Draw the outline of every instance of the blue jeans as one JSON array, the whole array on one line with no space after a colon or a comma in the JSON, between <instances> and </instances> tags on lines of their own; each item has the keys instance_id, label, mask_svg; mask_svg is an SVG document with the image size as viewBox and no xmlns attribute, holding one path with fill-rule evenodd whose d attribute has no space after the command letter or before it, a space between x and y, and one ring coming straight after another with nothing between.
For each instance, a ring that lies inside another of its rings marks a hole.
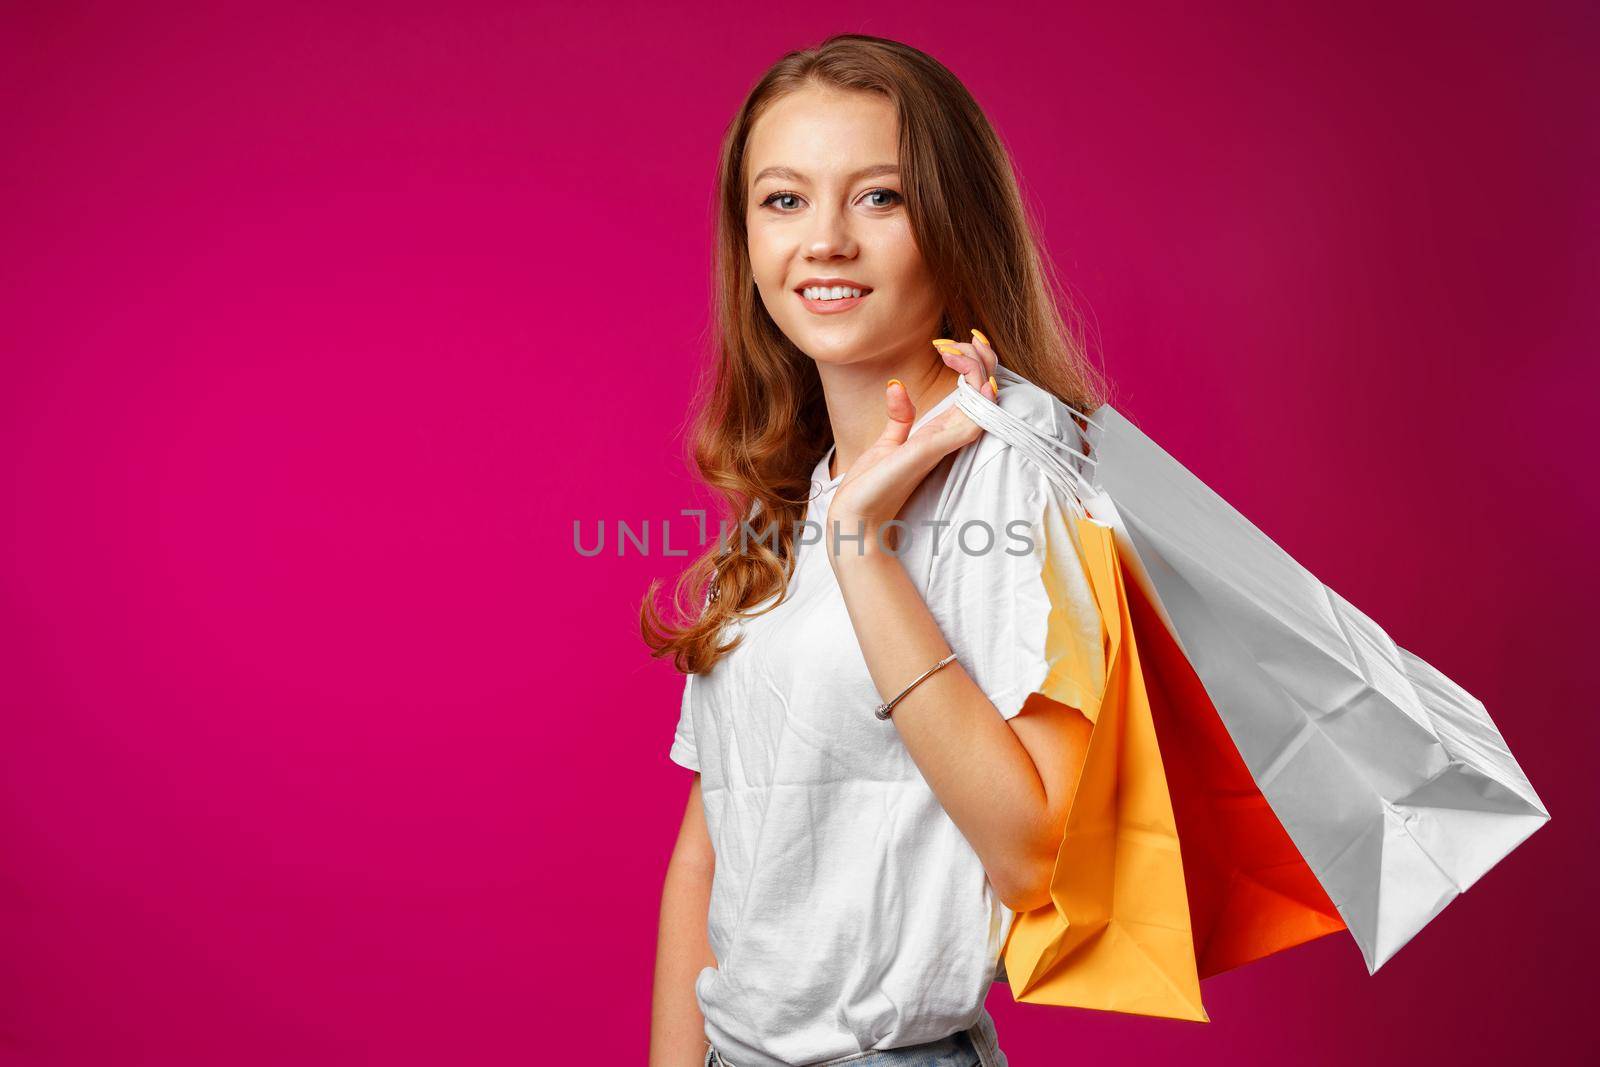
<instances>
[{"instance_id":1,"label":"blue jeans","mask_svg":"<svg viewBox=\"0 0 1600 1067\"><path fill-rule=\"evenodd\" d=\"M847 1064L853 1067L1008 1067L1008 1059L999 1047L993 1020L985 1007L972 1027L932 1042L884 1050L870 1050L823 1062L813 1067L828 1067ZM738 1067L723 1058L715 1048L708 1045L702 1067Z\"/></svg>"}]
</instances>

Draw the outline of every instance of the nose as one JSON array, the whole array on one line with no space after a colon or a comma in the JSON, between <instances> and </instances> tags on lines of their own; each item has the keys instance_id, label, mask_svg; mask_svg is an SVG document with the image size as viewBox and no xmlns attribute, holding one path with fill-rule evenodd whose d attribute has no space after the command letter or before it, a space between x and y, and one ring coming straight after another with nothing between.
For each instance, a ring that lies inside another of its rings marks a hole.
<instances>
[{"instance_id":1,"label":"nose","mask_svg":"<svg viewBox=\"0 0 1600 1067\"><path fill-rule=\"evenodd\" d=\"M806 251L810 259L829 259L839 257L853 257L856 253L856 243L851 230L849 212L839 206L825 207L820 208L814 213L810 231L807 236Z\"/></svg>"}]
</instances>

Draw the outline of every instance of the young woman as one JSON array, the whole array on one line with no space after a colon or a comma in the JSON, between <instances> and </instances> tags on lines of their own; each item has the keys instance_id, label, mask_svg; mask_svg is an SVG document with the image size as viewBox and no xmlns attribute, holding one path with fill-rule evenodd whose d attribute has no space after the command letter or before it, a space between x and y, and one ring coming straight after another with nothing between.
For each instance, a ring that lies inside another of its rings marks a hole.
<instances>
[{"instance_id":1,"label":"young woman","mask_svg":"<svg viewBox=\"0 0 1600 1067\"><path fill-rule=\"evenodd\" d=\"M686 571L675 591L680 625L656 613L654 584L641 611L646 640L688 675L670 758L695 772L663 890L649 1060L654 1067L1007 1063L984 1005L1015 913L1049 904L1049 882L1090 727L1078 709L1041 694L1093 690L1101 624L1084 574L1044 576L1029 531L1051 507L1051 489L1037 466L970 420L955 402L958 376L1034 427L1072 441L1069 405L1092 410L1101 388L1059 313L1005 149L973 98L945 67L919 50L884 39L845 34L783 58L759 80L728 130L720 161L716 296L718 351L694 428L695 463L745 525L723 537Z\"/></svg>"}]
</instances>

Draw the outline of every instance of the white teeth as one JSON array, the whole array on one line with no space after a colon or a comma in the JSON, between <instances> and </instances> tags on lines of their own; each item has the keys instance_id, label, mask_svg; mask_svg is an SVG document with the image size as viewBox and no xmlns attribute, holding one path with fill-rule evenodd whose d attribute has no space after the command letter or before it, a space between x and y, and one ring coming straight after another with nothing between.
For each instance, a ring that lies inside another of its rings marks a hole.
<instances>
[{"instance_id":1,"label":"white teeth","mask_svg":"<svg viewBox=\"0 0 1600 1067\"><path fill-rule=\"evenodd\" d=\"M850 297L860 297L864 290L841 286L833 287L807 287L802 290L804 298L808 299L825 301Z\"/></svg>"}]
</instances>

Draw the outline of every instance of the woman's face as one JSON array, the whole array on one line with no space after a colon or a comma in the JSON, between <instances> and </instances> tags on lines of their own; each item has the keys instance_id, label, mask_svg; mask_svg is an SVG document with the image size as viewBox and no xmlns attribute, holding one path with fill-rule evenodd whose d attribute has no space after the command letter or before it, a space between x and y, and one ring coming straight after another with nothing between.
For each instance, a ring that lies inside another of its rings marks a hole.
<instances>
[{"instance_id":1,"label":"woman's face","mask_svg":"<svg viewBox=\"0 0 1600 1067\"><path fill-rule=\"evenodd\" d=\"M752 127L746 153L748 251L756 284L772 320L799 349L820 363L844 364L932 353L930 346L942 313L931 278L914 239L898 172L898 125L893 103L878 94L809 87L778 98ZM827 301L805 297L803 290L819 282L861 289L862 297Z\"/></svg>"}]
</instances>

